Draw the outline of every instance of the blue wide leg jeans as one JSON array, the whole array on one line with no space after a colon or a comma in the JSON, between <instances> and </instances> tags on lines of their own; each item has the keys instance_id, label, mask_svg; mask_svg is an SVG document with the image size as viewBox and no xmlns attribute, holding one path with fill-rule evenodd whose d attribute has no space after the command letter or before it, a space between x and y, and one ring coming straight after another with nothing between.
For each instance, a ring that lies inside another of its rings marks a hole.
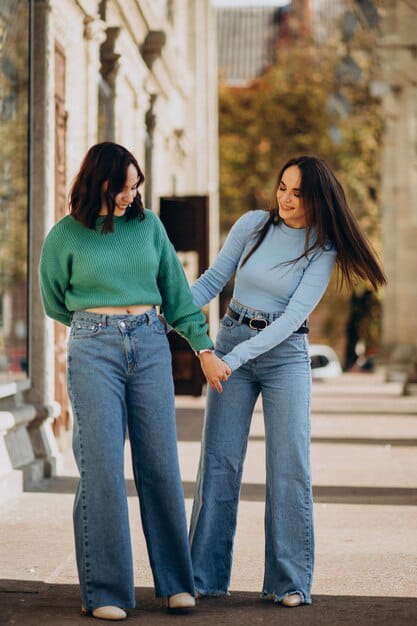
<instances>
[{"instance_id":1,"label":"blue wide leg jeans","mask_svg":"<svg viewBox=\"0 0 417 626\"><path fill-rule=\"evenodd\" d=\"M310 410L311 374L307 335L294 333L279 345L235 370L227 382L223 383L223 393L219 394L209 388L200 461L190 531L191 550L196 590L205 596L228 593L232 562L232 554L242 473L252 414L258 395L262 395L265 426L266 464L265 548L264 595L273 595L278 602L288 593L300 593L303 603L310 604L314 555L313 508L310 465ZM222 320L215 348L216 354L221 357L231 351L235 345L249 339L258 332L226 315ZM239 306L232 300L232 309L241 315L261 315L271 321L276 317Z\"/></svg>"},{"instance_id":2,"label":"blue wide leg jeans","mask_svg":"<svg viewBox=\"0 0 417 626\"><path fill-rule=\"evenodd\" d=\"M182 592L195 593L187 530L185 508L178 459L171 359L165 328L154 310L142 315L104 315L79 311L73 315L68 350L68 389L74 415L73 449L80 474L74 505L74 526L77 562L83 607L91 610L99 606L112 605L127 609L135 606L134 582L126 488L124 476L124 449L126 429L130 438L135 484L139 496L141 516L157 596L167 596Z\"/></svg>"}]
</instances>

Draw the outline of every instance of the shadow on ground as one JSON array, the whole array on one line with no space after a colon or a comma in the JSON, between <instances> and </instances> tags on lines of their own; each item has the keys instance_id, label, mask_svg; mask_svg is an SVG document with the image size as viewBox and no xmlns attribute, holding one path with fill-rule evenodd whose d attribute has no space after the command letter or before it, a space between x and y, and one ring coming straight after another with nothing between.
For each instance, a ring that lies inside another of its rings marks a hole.
<instances>
[{"instance_id":1,"label":"shadow on ground","mask_svg":"<svg viewBox=\"0 0 417 626\"><path fill-rule=\"evenodd\" d=\"M417 505L417 488L387 487L334 486L319 485L313 487L313 494L315 503L331 503L373 505L395 505L399 506L410 505ZM74 494L79 478L72 476L59 476L49 479L45 479L25 487L25 491L31 492ZM265 501L265 485L256 483L243 483L239 500L244 501L261 502ZM185 498L193 499L195 483L191 481L182 481ZM133 479L126 479L127 495L134 498L137 494Z\"/></svg>"},{"instance_id":2,"label":"shadow on ground","mask_svg":"<svg viewBox=\"0 0 417 626\"><path fill-rule=\"evenodd\" d=\"M290 626L336 626L349 625L407 626L417 622L417 598L393 598L346 596L314 596L312 605L289 609L275 604L269 600L261 600L258 594L240 591L232 592L230 597L201 599L194 610L174 615L168 612L162 599L156 599L151 588L136 588L137 608L131 611L127 623L145 626L209 626L281 625ZM86 626L90 624L109 624L104 621L82 616L79 611L80 603L77 585L56 585L38 582L7 580L0 580L0 624L7 626Z\"/></svg>"},{"instance_id":3,"label":"shadow on ground","mask_svg":"<svg viewBox=\"0 0 417 626\"><path fill-rule=\"evenodd\" d=\"M200 441L203 427L204 417L204 410L198 409L181 408L176 410L177 418L177 429L178 441L187 442ZM359 437L334 437L312 436L312 443L346 444L361 445L374 445L402 447L417 447L417 439L413 438ZM250 435L250 441L263 441L266 439L261 435Z\"/></svg>"},{"instance_id":4,"label":"shadow on ground","mask_svg":"<svg viewBox=\"0 0 417 626\"><path fill-rule=\"evenodd\" d=\"M336 503L345 504L413 506L417 504L417 488L387 487L345 486L322 485L313 485L314 502L319 503ZM177 427L178 441L200 441L203 424L204 411L200 409L194 409L183 408L177 410ZM69 494L74 493L79 479L72 476L59 476L33 484L25 486L25 491ZM313 442L338 443L345 443L391 445L405 445L412 446L416 445L417 440L387 439L318 438L313 438ZM243 483L240 497L242 501L264 502L265 498L265 488L264 484L248 483ZM195 483L191 481L183 481L184 494L186 498L193 498L194 494ZM136 489L133 480L126 480L128 497L136 497ZM264 440L259 436L254 436L250 439L259 440Z\"/></svg>"}]
</instances>

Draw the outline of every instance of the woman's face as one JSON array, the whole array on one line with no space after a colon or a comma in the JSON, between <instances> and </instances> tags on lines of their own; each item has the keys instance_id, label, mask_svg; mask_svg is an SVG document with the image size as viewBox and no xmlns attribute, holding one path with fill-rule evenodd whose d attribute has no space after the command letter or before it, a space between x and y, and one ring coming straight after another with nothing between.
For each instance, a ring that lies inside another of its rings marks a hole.
<instances>
[{"instance_id":1,"label":"woman's face","mask_svg":"<svg viewBox=\"0 0 417 626\"><path fill-rule=\"evenodd\" d=\"M136 167L132 164L130 164L127 170L127 174L125 184L123 188L115 197L115 207L114 216L123 216L128 207L133 201L138 191L137 187L139 176Z\"/></svg>"},{"instance_id":2,"label":"woman's face","mask_svg":"<svg viewBox=\"0 0 417 626\"><path fill-rule=\"evenodd\" d=\"M294 165L287 168L283 174L277 190L277 199L279 215L286 225L292 228L302 228L306 226L305 212L301 192L301 186L302 178L301 171L298 166Z\"/></svg>"}]
</instances>

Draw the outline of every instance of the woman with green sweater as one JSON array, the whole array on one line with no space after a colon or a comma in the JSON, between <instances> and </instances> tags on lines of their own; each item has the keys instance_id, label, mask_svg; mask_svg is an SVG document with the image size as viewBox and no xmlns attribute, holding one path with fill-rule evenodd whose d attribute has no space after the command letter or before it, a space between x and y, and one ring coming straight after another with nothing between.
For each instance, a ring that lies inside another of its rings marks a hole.
<instances>
[{"instance_id":1,"label":"woman with green sweater","mask_svg":"<svg viewBox=\"0 0 417 626\"><path fill-rule=\"evenodd\" d=\"M155 305L162 306L165 318L198 351L209 384L214 388L230 374L228 366L214 355L204 315L194 303L181 265L158 217L151 211L144 209L138 189L144 177L134 156L120 145L106 142L94 146L88 151L73 185L70 197L70 213L54 226L45 240L40 263L40 285L44 307L48 316L71 327L68 348L67 383L74 416L73 448L80 474L74 505L74 532L83 611L103 619L125 619L127 609L135 606L134 583L124 470L124 447L126 428L129 432L135 482L140 501L141 515L157 596L167 596L169 608L194 607L194 587L176 442L174 395L170 353L164 320L156 314Z\"/></svg>"}]
</instances>

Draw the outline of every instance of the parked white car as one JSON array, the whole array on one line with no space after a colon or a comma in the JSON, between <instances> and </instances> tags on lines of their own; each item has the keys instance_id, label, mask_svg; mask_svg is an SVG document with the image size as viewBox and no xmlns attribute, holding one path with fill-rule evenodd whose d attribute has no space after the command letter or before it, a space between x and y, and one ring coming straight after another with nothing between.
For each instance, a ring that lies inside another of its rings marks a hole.
<instances>
[{"instance_id":1,"label":"parked white car","mask_svg":"<svg viewBox=\"0 0 417 626\"><path fill-rule=\"evenodd\" d=\"M312 373L312 377L318 379L322 378L335 377L341 375L342 369L337 355L331 347L323 344L311 344L309 347L309 354L311 361Z\"/></svg>"}]
</instances>

